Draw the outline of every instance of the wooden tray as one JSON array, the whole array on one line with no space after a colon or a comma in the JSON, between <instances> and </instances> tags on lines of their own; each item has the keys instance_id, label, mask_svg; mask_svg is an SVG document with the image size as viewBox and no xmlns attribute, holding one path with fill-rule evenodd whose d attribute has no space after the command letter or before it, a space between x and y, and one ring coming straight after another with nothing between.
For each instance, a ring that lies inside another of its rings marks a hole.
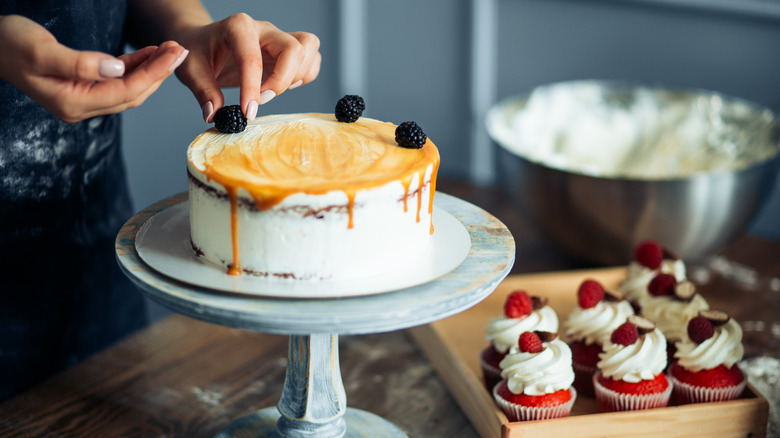
<instances>
[{"instance_id":1,"label":"wooden tray","mask_svg":"<svg viewBox=\"0 0 780 438\"><path fill-rule=\"evenodd\" d=\"M478 353L487 345L484 331L489 319L501 313L506 296L514 290L523 289L534 295L547 296L562 325L576 304L576 289L585 278L595 278L607 287L616 287L625 272L624 268L546 273L507 277L492 295L476 306L462 313L428 325L410 329L411 333L476 429L483 438L503 437L508 438L536 436L619 437L631 436L666 437L717 436L765 437L769 404L749 383L743 399L726 402L677 406L641 411L609 413L597 413L595 399L582 395L578 396L570 417L557 419L528 422L509 422L483 385Z\"/></svg>"}]
</instances>

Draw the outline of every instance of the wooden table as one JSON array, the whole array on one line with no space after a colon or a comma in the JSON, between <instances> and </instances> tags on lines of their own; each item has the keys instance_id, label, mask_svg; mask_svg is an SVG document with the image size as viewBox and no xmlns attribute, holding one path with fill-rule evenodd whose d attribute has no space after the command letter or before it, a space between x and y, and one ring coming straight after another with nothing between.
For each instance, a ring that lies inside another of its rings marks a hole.
<instances>
[{"instance_id":1,"label":"wooden table","mask_svg":"<svg viewBox=\"0 0 780 438\"><path fill-rule=\"evenodd\" d=\"M211 437L233 421L258 409L275 405L281 393L287 357L287 337L250 332L209 324L174 314L18 396L0 404L0 437L48 436L67 437ZM478 436L406 331L372 335L340 337L340 356L342 375L350 406L366 410L388 419L413 437L473 438ZM689 266L689 271L707 283L700 287L714 307L726 308L741 321L777 321L780 298L780 242L746 235L711 259ZM493 213L509 227L516 239L517 253L513 274L587 267L552 247L521 215L512 209L501 192L451 181L440 181L439 189L467 200ZM780 357L780 341L770 333L778 328L758 325L745 332L747 355L764 354ZM753 298L760 291L773 291L760 300Z\"/></svg>"}]
</instances>

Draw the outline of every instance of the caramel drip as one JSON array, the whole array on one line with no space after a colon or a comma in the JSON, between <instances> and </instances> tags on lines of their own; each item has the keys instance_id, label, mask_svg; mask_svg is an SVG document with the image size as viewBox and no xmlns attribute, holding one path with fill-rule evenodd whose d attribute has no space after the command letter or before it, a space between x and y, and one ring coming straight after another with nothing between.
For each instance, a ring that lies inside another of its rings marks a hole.
<instances>
[{"instance_id":1,"label":"caramel drip","mask_svg":"<svg viewBox=\"0 0 780 438\"><path fill-rule=\"evenodd\" d=\"M347 192L348 202L347 206L348 212L348 229L352 229L354 226L353 220L355 199L356 193L352 192Z\"/></svg>"},{"instance_id":2,"label":"caramel drip","mask_svg":"<svg viewBox=\"0 0 780 438\"><path fill-rule=\"evenodd\" d=\"M422 194L424 179L423 181L424 175L424 170L423 173L419 175L419 184L417 192L417 203L416 218L416 222L419 223L420 219Z\"/></svg>"},{"instance_id":3,"label":"caramel drip","mask_svg":"<svg viewBox=\"0 0 780 438\"><path fill-rule=\"evenodd\" d=\"M433 216L432 217L433 209L433 205L434 197L436 189L436 184L439 166L439 162L436 162L433 167L433 168L430 180L429 195L429 200L428 211L430 218L430 232L431 236L434 233Z\"/></svg>"},{"instance_id":4,"label":"caramel drip","mask_svg":"<svg viewBox=\"0 0 780 438\"><path fill-rule=\"evenodd\" d=\"M233 276L240 275L241 273L238 238L238 197L237 188L233 187L229 187L227 188L231 209L230 213L231 217L231 233L232 245L233 261L228 270L228 274Z\"/></svg>"}]
</instances>

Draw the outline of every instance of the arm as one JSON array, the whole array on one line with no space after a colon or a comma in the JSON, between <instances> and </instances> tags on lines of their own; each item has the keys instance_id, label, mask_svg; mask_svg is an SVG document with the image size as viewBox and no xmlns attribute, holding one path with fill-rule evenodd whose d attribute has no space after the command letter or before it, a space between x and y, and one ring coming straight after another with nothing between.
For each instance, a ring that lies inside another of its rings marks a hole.
<instances>
[{"instance_id":1,"label":"arm","mask_svg":"<svg viewBox=\"0 0 780 438\"><path fill-rule=\"evenodd\" d=\"M245 14L236 14L221 21L213 22L199 0L130 0L129 24L131 42L138 45L153 44L165 40L174 40L189 50L190 54L176 73L180 80L191 89L203 111L204 120L210 122L216 109L225 105L221 87L240 87L240 105L249 120L255 118L258 107L287 90L313 81L319 73L321 58L319 51L319 40L314 34L303 32L284 33L269 22L257 21Z\"/></svg>"}]
</instances>

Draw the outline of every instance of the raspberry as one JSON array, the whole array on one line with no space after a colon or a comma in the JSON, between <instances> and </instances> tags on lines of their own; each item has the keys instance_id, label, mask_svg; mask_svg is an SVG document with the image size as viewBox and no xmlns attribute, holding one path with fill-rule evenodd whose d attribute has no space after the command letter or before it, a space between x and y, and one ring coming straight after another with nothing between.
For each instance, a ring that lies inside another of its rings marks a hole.
<instances>
[{"instance_id":1,"label":"raspberry","mask_svg":"<svg viewBox=\"0 0 780 438\"><path fill-rule=\"evenodd\" d=\"M244 131L247 125L247 120L242 111L239 105L233 105L229 106L225 106L216 111L213 120L218 131L222 133L238 133Z\"/></svg>"},{"instance_id":2,"label":"raspberry","mask_svg":"<svg viewBox=\"0 0 780 438\"><path fill-rule=\"evenodd\" d=\"M506 317L523 319L533 311L533 303L531 298L526 291L515 291L508 296L504 306L504 313Z\"/></svg>"},{"instance_id":3,"label":"raspberry","mask_svg":"<svg viewBox=\"0 0 780 438\"><path fill-rule=\"evenodd\" d=\"M526 353L538 353L544 350L542 343L538 335L533 332L526 331L521 334L518 341L519 350Z\"/></svg>"},{"instance_id":4,"label":"raspberry","mask_svg":"<svg viewBox=\"0 0 780 438\"><path fill-rule=\"evenodd\" d=\"M604 298L605 294L603 286L595 280L585 280L580 286L577 293L579 306L584 309L593 308Z\"/></svg>"},{"instance_id":5,"label":"raspberry","mask_svg":"<svg viewBox=\"0 0 780 438\"><path fill-rule=\"evenodd\" d=\"M612 332L610 339L612 343L618 344L626 346L630 345L637 341L639 337L638 329L635 325L629 322L625 322Z\"/></svg>"},{"instance_id":6,"label":"raspberry","mask_svg":"<svg viewBox=\"0 0 780 438\"><path fill-rule=\"evenodd\" d=\"M657 269L661 264L663 260L663 248L656 242L651 240L647 240L639 243L635 248L634 257L637 262L650 269Z\"/></svg>"},{"instance_id":7,"label":"raspberry","mask_svg":"<svg viewBox=\"0 0 780 438\"><path fill-rule=\"evenodd\" d=\"M714 326L709 320L702 316L696 316L689 321L687 327L687 333L689 337L693 342L700 343L710 338L714 335Z\"/></svg>"},{"instance_id":8,"label":"raspberry","mask_svg":"<svg viewBox=\"0 0 780 438\"><path fill-rule=\"evenodd\" d=\"M362 114L365 109L365 103L363 98L357 95L346 95L337 102L335 109L335 116L340 122L351 123L356 121Z\"/></svg>"},{"instance_id":9,"label":"raspberry","mask_svg":"<svg viewBox=\"0 0 780 438\"><path fill-rule=\"evenodd\" d=\"M659 274L651 280L651 281L648 285L648 292L654 296L670 296L674 294L676 284L677 284L675 277L669 274Z\"/></svg>"},{"instance_id":10,"label":"raspberry","mask_svg":"<svg viewBox=\"0 0 780 438\"><path fill-rule=\"evenodd\" d=\"M416 123L412 121L406 121L398 126L395 131L395 139L398 145L402 147L416 149L422 148L428 138L420 126Z\"/></svg>"}]
</instances>

